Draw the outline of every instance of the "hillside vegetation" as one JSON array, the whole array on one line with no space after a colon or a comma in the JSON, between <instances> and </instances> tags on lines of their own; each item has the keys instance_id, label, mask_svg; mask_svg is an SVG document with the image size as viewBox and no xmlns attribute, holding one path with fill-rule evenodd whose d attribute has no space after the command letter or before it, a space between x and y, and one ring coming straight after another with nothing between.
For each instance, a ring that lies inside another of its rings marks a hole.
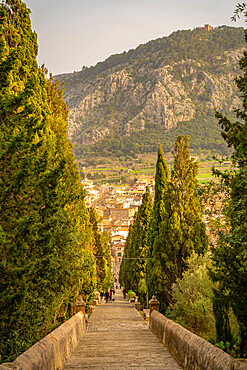
<instances>
[{"instance_id":1,"label":"hillside vegetation","mask_svg":"<svg viewBox=\"0 0 247 370\"><path fill-rule=\"evenodd\" d=\"M69 120L68 138L72 142L77 159L100 156L106 157L127 155L133 157L141 153L155 152L159 142L161 142L165 152L170 151L177 136L183 134L189 134L191 148L201 151L208 150L222 154L226 154L227 148L220 135L220 130L214 115L214 108L228 115L232 107L239 107L241 103L234 80L240 72L238 62L243 52L244 44L244 30L240 28L222 26L209 32L199 29L173 32L170 36L151 41L127 52L110 56L107 60L89 68L85 67L79 72L56 76L57 80L65 82L64 98L70 111Z\"/></svg>"}]
</instances>

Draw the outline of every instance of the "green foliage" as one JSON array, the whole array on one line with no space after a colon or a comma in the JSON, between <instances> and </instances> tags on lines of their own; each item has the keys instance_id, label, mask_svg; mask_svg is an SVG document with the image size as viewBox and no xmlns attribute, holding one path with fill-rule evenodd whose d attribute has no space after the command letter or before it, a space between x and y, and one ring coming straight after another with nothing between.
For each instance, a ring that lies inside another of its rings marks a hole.
<instances>
[{"instance_id":1,"label":"green foliage","mask_svg":"<svg viewBox=\"0 0 247 370\"><path fill-rule=\"evenodd\" d=\"M231 332L229 316L230 304L228 295L224 294L224 293L219 287L212 290L214 291L214 295L212 300L213 302L213 311L215 319L217 337L217 341L220 342L231 342L232 340L232 334Z\"/></svg>"},{"instance_id":2,"label":"green foliage","mask_svg":"<svg viewBox=\"0 0 247 370\"><path fill-rule=\"evenodd\" d=\"M148 265L148 283L149 295L154 293L162 305L162 311L172 302L171 295L171 287L177 278L182 278L182 274L187 269L186 260L194 250L197 254L203 254L207 247L208 242L202 217L200 200L196 192L198 164L190 157L189 146L189 138L186 136L180 136L175 143L174 158L174 165L169 183L167 176L163 177L162 196L155 192L154 211L156 208L155 203L160 197L157 217L154 213L150 223L150 232L149 245L150 261ZM159 192L158 184L156 192Z\"/></svg>"},{"instance_id":3,"label":"green foliage","mask_svg":"<svg viewBox=\"0 0 247 370\"><path fill-rule=\"evenodd\" d=\"M132 290L129 290L128 293L128 298L130 299L131 298L135 298L136 297L136 293Z\"/></svg>"},{"instance_id":4,"label":"green foliage","mask_svg":"<svg viewBox=\"0 0 247 370\"><path fill-rule=\"evenodd\" d=\"M187 269L183 274L182 279L177 279L173 285L171 294L172 298L172 302L166 312L166 316L171 319L176 321L187 329L204 338L234 357L239 357L239 327L236 318L229 306L229 298L219 294L218 295L217 284L213 283L210 277L209 271L212 270L212 260L210 254L200 255L193 252L191 256L187 259ZM216 324L223 321L226 324L220 327L226 331L221 338L217 335L219 332ZM221 302L222 299L226 301L222 305ZM228 341L221 339L228 337ZM215 315L216 311L219 316ZM214 307L217 303L218 307Z\"/></svg>"},{"instance_id":5,"label":"green foliage","mask_svg":"<svg viewBox=\"0 0 247 370\"><path fill-rule=\"evenodd\" d=\"M239 354L239 338L240 337L237 336L233 337L231 342L223 342L225 341L216 342L212 341L212 344L226 352L233 357L238 358Z\"/></svg>"},{"instance_id":6,"label":"green foliage","mask_svg":"<svg viewBox=\"0 0 247 370\"><path fill-rule=\"evenodd\" d=\"M152 209L152 200L149 187L147 187L142 199L142 203L138 210L137 214L135 216L133 224L130 227L128 236L126 241L124 253L124 257L121 264L120 271L120 277L121 285L125 286L127 290L131 289L135 291L137 295L142 297L145 293L139 289L139 282L146 277L146 261L148 248L147 243L147 239L148 227Z\"/></svg>"},{"instance_id":7,"label":"green foliage","mask_svg":"<svg viewBox=\"0 0 247 370\"><path fill-rule=\"evenodd\" d=\"M204 150L210 150L214 154L217 152L222 155L230 154L230 151L221 136L219 127L217 126L213 110L206 109L204 102L199 110L198 108L195 117L189 121L181 122L175 127L174 127L169 130L160 125L152 124L146 124L146 130L139 132L134 132L129 136L116 136L113 134L96 143L97 145L90 144L86 145L82 145L76 141L73 144L73 149L74 153L77 158L83 158L87 157L90 162L92 157L94 162L97 161L97 157L113 157L111 156L119 157L126 155L136 158L138 154L153 152L155 152L158 144L161 142L164 152L169 152L173 148L174 142L179 135L189 135L191 143L191 149L198 149L200 152ZM203 114L199 111L203 108Z\"/></svg>"},{"instance_id":8,"label":"green foliage","mask_svg":"<svg viewBox=\"0 0 247 370\"><path fill-rule=\"evenodd\" d=\"M1 352L4 360L8 355L12 358L21 350L25 349L22 341L19 348L10 342L4 343L7 337L23 336L29 343L37 339L41 330L47 330L50 318L61 299L62 291L71 283L70 256L66 266L61 266L60 259L68 254L70 237L65 231L69 221L63 209L64 201L57 193L57 188L64 171L65 162L53 156L55 153L49 119L50 114L46 101L45 79L42 72L37 66L36 59L37 49L36 36L31 30L29 11L21 1L6 1L1 7L0 35L1 43L0 72L1 79L0 98L0 112L1 124L0 165L1 179L0 186L1 226L4 233L4 239L0 248L1 260L0 267L1 275L0 313ZM49 287L49 282L51 275L54 283ZM35 329L35 333L30 334L30 326ZM58 243L63 241L63 247Z\"/></svg>"},{"instance_id":9,"label":"green foliage","mask_svg":"<svg viewBox=\"0 0 247 370\"><path fill-rule=\"evenodd\" d=\"M237 85L242 95L243 105L242 109L234 110L238 120L233 122L218 112L217 115L222 131L222 135L229 147L233 148L232 162L235 167L235 172L229 173L228 177L224 174L223 178L225 178L230 189L230 199L224 211L226 222L220 230L216 248L213 251L213 259L214 269L211 274L213 280L218 282L219 287L215 295L215 300L220 293L225 298L222 300L221 309L227 310L226 301L231 306L240 326L240 334L241 338L240 351L240 357L247 357L247 310L246 306L247 296L247 292L246 288L247 284L247 258L246 237L247 223L246 225L247 216L246 212L247 208L247 166L246 162L247 152L247 113L246 109L247 105L247 55L245 51L243 58L240 61L240 66L243 71L243 75L237 79ZM220 315L216 315L217 325L217 333L220 338L224 333L224 327L226 319L222 321ZM223 338L225 343L227 338Z\"/></svg>"},{"instance_id":10,"label":"green foliage","mask_svg":"<svg viewBox=\"0 0 247 370\"><path fill-rule=\"evenodd\" d=\"M92 238L94 256L96 261L97 281L97 290L105 290L111 287L113 283L112 270L111 258L109 246L109 236L104 233L100 233L98 226L98 218L96 212L93 208L90 208L90 222L92 226L93 234L93 240Z\"/></svg>"},{"instance_id":11,"label":"green foliage","mask_svg":"<svg viewBox=\"0 0 247 370\"><path fill-rule=\"evenodd\" d=\"M178 278L173 285L171 294L173 303L170 306L169 316L180 324L196 334L204 337L207 339L211 336L213 336L215 331L215 325L212 300L213 296L213 284L208 274L208 268L211 263L209 255L200 256L193 252L186 262L187 266L187 270L183 274L181 279Z\"/></svg>"},{"instance_id":12,"label":"green foliage","mask_svg":"<svg viewBox=\"0 0 247 370\"><path fill-rule=\"evenodd\" d=\"M156 258L156 254L154 250L156 249L157 240L159 239L160 230L159 226L161 221L165 214L167 206L168 196L169 175L169 171L164 155L161 144L159 144L158 154L156 166L155 183L155 195L153 209L150 221L148 235L148 256L149 258L147 266L147 280L148 294L150 298L156 292L157 295L157 288L161 292L163 292L164 282L166 278L162 272L162 270L159 257ZM158 299L160 299L160 293L159 295Z\"/></svg>"},{"instance_id":13,"label":"green foliage","mask_svg":"<svg viewBox=\"0 0 247 370\"><path fill-rule=\"evenodd\" d=\"M53 329L56 325L67 317L68 301L72 304L78 295L82 294L87 302L97 284L93 228L90 222L90 212L85 206L84 199L85 195L70 144L67 139L68 111L62 99L63 93L58 82L45 78L45 69L39 68L36 61L37 49L36 35L31 29L29 11L21 0L5 0L0 6L0 119L1 123L0 142L0 283L0 352L2 361L11 360ZM108 256L108 265L110 270L110 261Z\"/></svg>"}]
</instances>

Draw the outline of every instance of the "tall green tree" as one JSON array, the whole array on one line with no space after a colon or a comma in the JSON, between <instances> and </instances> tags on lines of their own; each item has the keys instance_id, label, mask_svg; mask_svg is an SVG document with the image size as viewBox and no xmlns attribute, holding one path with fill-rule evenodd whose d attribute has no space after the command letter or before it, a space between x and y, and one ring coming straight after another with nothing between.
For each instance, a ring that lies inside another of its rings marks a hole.
<instances>
[{"instance_id":1,"label":"tall green tree","mask_svg":"<svg viewBox=\"0 0 247 370\"><path fill-rule=\"evenodd\" d=\"M70 284L70 272L59 268L59 258L67 254L68 235L62 236L63 226L67 224L66 214L62 211L64 203L62 199L58 197L56 192L57 186L64 170L64 161L54 163L50 154L53 150L49 118L50 114L46 101L45 78L36 61L37 49L36 34L32 32L28 9L20 0L4 2L0 8L0 41L1 45L0 64L0 117L1 121L0 170L1 175L0 190L0 222L4 235L4 240L0 247L1 261L0 265L1 285L0 305L1 319L1 347L5 346L5 350L1 350L3 357L16 350L16 337L22 335L26 339L27 345L37 338L39 330L47 325L48 311L52 311L61 299L60 295L63 286ZM66 240L64 249L59 250L57 242L62 239ZM55 283L48 287L49 279L52 275ZM30 333L29 326L35 328L35 334ZM39 315L42 306L44 315Z\"/></svg>"},{"instance_id":2,"label":"tall green tree","mask_svg":"<svg viewBox=\"0 0 247 370\"><path fill-rule=\"evenodd\" d=\"M96 266L92 244L94 240L93 231L93 226L90 220L90 210L86 208L84 198L86 194L81 184L80 176L74 156L72 153L72 146L67 139L68 119L68 112L67 107L63 100L63 87L60 89L58 80L54 80L51 74L46 80L47 101L51 112L50 123L53 145L53 156L58 161L64 161L64 171L57 188L57 192L64 202L64 208L68 221L67 228L63 228L63 234L69 233L72 239L69 245L70 251L69 255L74 256L70 271L74 281L70 285L68 293L69 299L72 303L80 293L87 302L96 287ZM46 76L47 72L43 66L43 71Z\"/></svg>"},{"instance_id":3,"label":"tall green tree","mask_svg":"<svg viewBox=\"0 0 247 370\"><path fill-rule=\"evenodd\" d=\"M167 213L168 203L169 174L169 169L165 159L161 144L159 144L157 160L156 164L155 185L155 195L152 213L150 220L148 235L148 252L147 275L147 280L148 294L150 298L155 293L157 296L157 292L162 290L164 276L163 276L159 258L156 258L157 254L155 252L157 241L159 239L160 229L160 223Z\"/></svg>"},{"instance_id":4,"label":"tall green tree","mask_svg":"<svg viewBox=\"0 0 247 370\"><path fill-rule=\"evenodd\" d=\"M134 219L132 225L130 225L129 230L124 249L124 253L122 261L120 266L119 277L120 284L126 288L128 290L132 289L131 288L131 276L129 268L129 258L131 257L132 253L133 244L134 228L135 220L136 222L137 213L135 213Z\"/></svg>"},{"instance_id":5,"label":"tall green tree","mask_svg":"<svg viewBox=\"0 0 247 370\"><path fill-rule=\"evenodd\" d=\"M37 66L36 58L38 49L36 35L31 28L29 10L21 0L5 0L0 5L0 195L0 349L2 360L11 360L51 330L58 314L59 307L70 298L74 299L83 291L88 296L96 286L96 267L91 246L92 230L89 213L84 204L85 195L67 138L67 109L62 99L62 92L58 87L58 82L45 78L44 71Z\"/></svg>"},{"instance_id":6,"label":"tall green tree","mask_svg":"<svg viewBox=\"0 0 247 370\"><path fill-rule=\"evenodd\" d=\"M171 177L171 215L169 227L173 230L173 226L177 223L179 223L179 234L174 238L178 239L177 244L175 240L170 243L171 249L170 253L177 255L174 259L176 266L176 275L180 280L186 267L185 261L193 251L200 255L204 253L207 248L208 240L205 229L205 225L202 219L202 208L200 198L197 192L197 187L198 183L196 177L198 173L198 163L190 156L189 145L189 136L179 136L175 143L175 148L173 152L174 160L174 165ZM172 244L174 245L174 249L172 251Z\"/></svg>"},{"instance_id":7,"label":"tall green tree","mask_svg":"<svg viewBox=\"0 0 247 370\"><path fill-rule=\"evenodd\" d=\"M174 158L174 166L171 175L170 181L167 185L167 190L163 197L161 218L157 226L158 230L153 243L152 253L150 255L150 271L148 271L148 276L152 276L152 282L149 277L149 285L154 293L161 302L161 309L164 310L171 302L171 287L177 278L181 279L183 273L186 269L186 260L193 251L199 254L203 254L206 250L208 241L205 230L205 225L202 220L201 204L196 192L198 164L194 160L190 158L189 145L189 140L188 136L179 136L175 143L175 148L173 152Z\"/></svg>"},{"instance_id":8,"label":"tall green tree","mask_svg":"<svg viewBox=\"0 0 247 370\"><path fill-rule=\"evenodd\" d=\"M247 68L247 52L245 51L242 58L239 63L243 73L236 81L242 97L242 109L234 110L237 120L232 122L221 114L217 113L220 125L222 129L222 135L229 147L233 149L232 159L232 163L235 168L229 175L226 180L230 190L230 200L224 212L226 217L225 231L220 233L217 245L213 251L213 259L215 270L213 270L211 275L214 281L218 282L219 287L215 294L215 299L219 304L218 296L221 295L221 299L226 301L231 306L240 326L240 333L241 337L240 352L240 357L247 357L247 257L247 168ZM225 320L223 323L218 313L220 309L227 310L227 305L220 305L219 309L216 309L217 332L218 338L225 337L224 332ZM246 4L238 4L234 16L238 16L243 12L246 23L247 17ZM247 42L247 33L245 30L245 38Z\"/></svg>"},{"instance_id":9,"label":"tall green tree","mask_svg":"<svg viewBox=\"0 0 247 370\"><path fill-rule=\"evenodd\" d=\"M125 286L128 290L130 289L134 291L139 297L142 293L139 288L140 281L146 278L146 260L148 251L147 240L148 228L152 210L152 199L148 185L142 199L142 203L138 210L133 223L131 226L131 238L129 238L124 251L124 258L120 270L121 284Z\"/></svg>"},{"instance_id":10,"label":"tall green tree","mask_svg":"<svg viewBox=\"0 0 247 370\"><path fill-rule=\"evenodd\" d=\"M94 208L90 208L90 222L92 226L93 236L92 243L93 241L92 250L93 248L94 257L96 262L97 282L97 286L98 290L104 289L108 289L113 284L112 267L110 250L109 245L109 236L105 233L101 233L98 226L98 218L96 212Z\"/></svg>"}]
</instances>

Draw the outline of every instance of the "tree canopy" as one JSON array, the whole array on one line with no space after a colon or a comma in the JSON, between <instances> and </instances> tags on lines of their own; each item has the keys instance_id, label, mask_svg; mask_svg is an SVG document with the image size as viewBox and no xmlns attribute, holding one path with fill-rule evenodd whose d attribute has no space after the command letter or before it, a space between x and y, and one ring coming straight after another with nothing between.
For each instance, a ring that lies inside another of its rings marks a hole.
<instances>
[{"instance_id":1,"label":"tree canopy","mask_svg":"<svg viewBox=\"0 0 247 370\"><path fill-rule=\"evenodd\" d=\"M95 243L89 209L85 206L84 199L85 195L70 144L67 139L68 111L62 99L63 91L52 77L46 78L46 69L38 67L36 59L38 50L36 34L32 31L29 10L21 0L6 0L0 6L0 121L1 125L0 138L0 344L1 360L11 360L50 331L60 321L68 317L68 303L72 304L78 295L82 294L87 302L97 285L97 273L94 253ZM110 268L109 252L105 246L104 251Z\"/></svg>"},{"instance_id":2,"label":"tree canopy","mask_svg":"<svg viewBox=\"0 0 247 370\"><path fill-rule=\"evenodd\" d=\"M173 168L169 182L166 175L163 181L165 190L159 191L158 184L155 191L160 192L161 197L159 211L159 218L153 213L150 225L149 252L150 261L147 272L148 280L149 294L155 294L162 304L164 310L171 302L171 287L177 278L181 279L182 275L186 268L186 260L193 251L197 253L203 253L207 247L207 239L205 231L205 226L202 220L201 206L199 198L196 193L197 180L196 179L198 164L190 157L188 136L179 136L175 143L175 148L173 152L174 160ZM154 210L156 201L159 199L160 195L155 193Z\"/></svg>"}]
</instances>

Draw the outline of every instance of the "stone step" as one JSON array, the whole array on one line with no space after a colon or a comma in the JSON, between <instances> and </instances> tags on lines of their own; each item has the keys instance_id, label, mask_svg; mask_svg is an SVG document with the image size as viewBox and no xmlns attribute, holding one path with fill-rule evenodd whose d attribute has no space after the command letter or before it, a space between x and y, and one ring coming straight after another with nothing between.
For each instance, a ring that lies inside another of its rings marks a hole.
<instances>
[{"instance_id":1,"label":"stone step","mask_svg":"<svg viewBox=\"0 0 247 370\"><path fill-rule=\"evenodd\" d=\"M115 296L115 301L99 305L94 311L90 318L87 330L79 344L64 366L64 370L93 369L155 369L174 370L181 369L169 353L158 340L149 329L148 324L134 307L134 305L122 299L121 293L117 292Z\"/></svg>"}]
</instances>

